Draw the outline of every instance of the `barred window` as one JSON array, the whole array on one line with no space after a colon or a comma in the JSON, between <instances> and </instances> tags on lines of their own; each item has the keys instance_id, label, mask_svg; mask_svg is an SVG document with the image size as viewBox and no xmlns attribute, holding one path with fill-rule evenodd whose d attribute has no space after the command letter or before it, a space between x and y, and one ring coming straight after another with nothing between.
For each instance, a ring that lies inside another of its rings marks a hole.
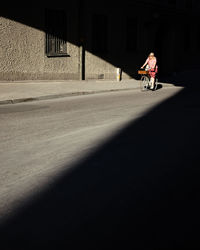
<instances>
[{"instance_id":1,"label":"barred window","mask_svg":"<svg viewBox=\"0 0 200 250\"><path fill-rule=\"evenodd\" d=\"M193 5L192 0L186 0L185 6L187 7L185 8L190 8L188 9L192 8Z\"/></svg>"},{"instance_id":2,"label":"barred window","mask_svg":"<svg viewBox=\"0 0 200 250\"><path fill-rule=\"evenodd\" d=\"M138 42L137 44L138 36L138 25L137 18L127 18L126 23L126 51L131 52L135 51L137 50Z\"/></svg>"},{"instance_id":3,"label":"barred window","mask_svg":"<svg viewBox=\"0 0 200 250\"><path fill-rule=\"evenodd\" d=\"M68 56L67 51L67 19L65 11L61 10L58 10L46 9L45 13L46 43L46 55L49 57L64 56Z\"/></svg>"},{"instance_id":4,"label":"barred window","mask_svg":"<svg viewBox=\"0 0 200 250\"><path fill-rule=\"evenodd\" d=\"M108 52L107 49L107 41L108 23L107 16L99 14L95 14L96 15L93 15L92 25L93 23L92 32L92 50L94 53L105 54Z\"/></svg>"},{"instance_id":5,"label":"barred window","mask_svg":"<svg viewBox=\"0 0 200 250\"><path fill-rule=\"evenodd\" d=\"M191 28L189 24L185 24L184 27L185 28L184 31L185 31L184 36L184 50L187 51L191 48Z\"/></svg>"},{"instance_id":6,"label":"barred window","mask_svg":"<svg viewBox=\"0 0 200 250\"><path fill-rule=\"evenodd\" d=\"M176 5L176 0L168 0L169 4L174 5Z\"/></svg>"}]
</instances>

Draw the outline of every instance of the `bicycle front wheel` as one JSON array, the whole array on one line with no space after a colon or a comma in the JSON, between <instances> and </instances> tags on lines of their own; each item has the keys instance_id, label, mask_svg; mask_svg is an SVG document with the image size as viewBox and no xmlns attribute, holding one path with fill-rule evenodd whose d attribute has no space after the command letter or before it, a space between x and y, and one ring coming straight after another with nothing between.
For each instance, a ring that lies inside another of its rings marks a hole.
<instances>
[{"instance_id":1,"label":"bicycle front wheel","mask_svg":"<svg viewBox=\"0 0 200 250\"><path fill-rule=\"evenodd\" d=\"M140 83L140 89L141 91L145 91L148 90L149 81L148 77L143 75L141 78Z\"/></svg>"}]
</instances>

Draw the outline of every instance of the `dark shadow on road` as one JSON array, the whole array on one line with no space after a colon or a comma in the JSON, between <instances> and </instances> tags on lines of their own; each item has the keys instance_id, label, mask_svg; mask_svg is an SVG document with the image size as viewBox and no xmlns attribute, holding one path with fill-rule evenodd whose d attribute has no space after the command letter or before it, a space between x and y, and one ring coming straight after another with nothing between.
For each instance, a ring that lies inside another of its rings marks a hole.
<instances>
[{"instance_id":1,"label":"dark shadow on road","mask_svg":"<svg viewBox=\"0 0 200 250\"><path fill-rule=\"evenodd\" d=\"M200 249L200 212L199 198L200 194L200 158L199 154L200 142L200 119L199 115L200 105L199 92L186 88L173 97L167 100L144 116L131 124L85 160L74 166L70 173L64 175L46 191L23 207L20 212L1 225L0 233L1 243L6 243L8 249L19 246L23 249L42 249L46 248L69 249L127 249Z\"/></svg>"},{"instance_id":2,"label":"dark shadow on road","mask_svg":"<svg viewBox=\"0 0 200 250\"><path fill-rule=\"evenodd\" d=\"M167 75L164 75L159 77L159 81L163 82L164 83L172 83L176 86L183 86L186 88L199 90L200 88L200 82L199 78L200 72L200 68L198 67L192 67L194 68L189 68L182 71L176 71Z\"/></svg>"}]
</instances>

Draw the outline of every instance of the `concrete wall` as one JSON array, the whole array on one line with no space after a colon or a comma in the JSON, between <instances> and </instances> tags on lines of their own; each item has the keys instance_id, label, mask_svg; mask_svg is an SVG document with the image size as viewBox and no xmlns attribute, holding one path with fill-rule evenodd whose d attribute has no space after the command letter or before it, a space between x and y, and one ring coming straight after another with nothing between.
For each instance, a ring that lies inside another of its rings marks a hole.
<instances>
[{"instance_id":1,"label":"concrete wall","mask_svg":"<svg viewBox=\"0 0 200 250\"><path fill-rule=\"evenodd\" d=\"M141 20L143 17L138 10L141 8L135 5L113 3L115 4L109 4L104 0L98 5L93 1L88 0L87 2L85 16L85 26L87 27L86 36L86 79L90 79L95 78L102 77L109 79L116 79L116 70L118 67L122 69L122 75L123 79L133 78L132 77L140 66L147 55L142 55L143 51L141 44ZM94 54L90 51L92 51L92 18L93 14L105 14L108 18L108 45L107 43L108 50L107 54ZM138 33L132 38L138 40L137 42L138 46L136 51L128 52L126 49L126 25L127 17L136 17L138 24Z\"/></svg>"}]
</instances>

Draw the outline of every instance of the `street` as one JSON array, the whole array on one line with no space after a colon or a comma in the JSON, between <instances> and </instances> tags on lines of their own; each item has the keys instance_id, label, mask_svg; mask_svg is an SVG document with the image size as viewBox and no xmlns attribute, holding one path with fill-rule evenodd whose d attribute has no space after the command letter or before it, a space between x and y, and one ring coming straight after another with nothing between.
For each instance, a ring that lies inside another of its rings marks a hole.
<instances>
[{"instance_id":1,"label":"street","mask_svg":"<svg viewBox=\"0 0 200 250\"><path fill-rule=\"evenodd\" d=\"M0 202L0 221L2 230L9 239L21 239L34 240L36 245L39 240L43 239L46 247L48 239L64 240L67 233L72 240L77 237L89 243L92 233L93 244L97 244L101 237L113 244L113 234L122 236L122 240L128 240L134 230L134 235L137 239L133 245L137 245L142 233L147 237L150 245L159 236L158 247L169 246L165 234L161 235L157 231L151 239L146 230L150 230L149 224L152 220L160 226L157 217L161 218L161 210L165 211L167 206L170 214L163 219L163 223L167 223L167 227L172 214L180 215L178 199L183 206L189 199L188 195L192 190L191 183L195 188L199 188L199 184L195 182L199 170L192 160L198 159L197 149L199 144L198 124L199 124L197 95L178 87L143 93L138 90L105 93L10 105L0 105L0 112ZM182 247L182 239L179 226L183 223L180 216L175 226L179 232L176 236L179 243ZM174 238L175 231L171 229L169 237ZM196 206L196 192L191 203ZM134 220L137 225L137 231L132 224ZM181 170L185 172L179 175L176 170ZM126 234L122 235L122 227L125 228ZM185 184L191 188L182 190ZM130 208L134 214L130 218ZM130 231L129 222L134 227ZM145 230L141 232L143 223ZM190 223L188 217L185 223ZM187 170L190 163L190 172ZM103 224L108 220L108 225ZM96 245L93 249L99 249Z\"/></svg>"},{"instance_id":2,"label":"street","mask_svg":"<svg viewBox=\"0 0 200 250\"><path fill-rule=\"evenodd\" d=\"M29 193L40 190L41 186L49 185L58 175L67 170L72 164L93 151L105 140L107 140L121 129L134 120L141 116L155 105L179 90L170 88L166 91L161 91L157 93L142 93L134 91L101 94L78 97L65 98L57 100L46 101L0 106L0 117L1 121L0 130L0 157L1 161L0 176L0 209L1 215L8 212L25 198Z\"/></svg>"}]
</instances>

